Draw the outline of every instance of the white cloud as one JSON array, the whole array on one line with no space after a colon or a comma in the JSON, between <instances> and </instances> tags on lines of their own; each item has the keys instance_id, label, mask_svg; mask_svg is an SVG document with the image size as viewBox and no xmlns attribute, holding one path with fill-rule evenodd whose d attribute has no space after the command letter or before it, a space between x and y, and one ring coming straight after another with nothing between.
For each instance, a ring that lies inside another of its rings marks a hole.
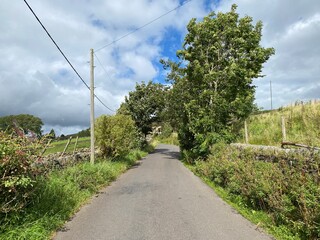
<instances>
[{"instance_id":1,"label":"white cloud","mask_svg":"<svg viewBox=\"0 0 320 240\"><path fill-rule=\"evenodd\" d=\"M29 10L23 1L2 0L0 4L1 9L7 9L0 14L0 51L4 57L0 59L0 116L12 114L29 113L40 117L45 123L45 131L49 131L52 127L56 129L58 134L76 131L89 126L89 91L70 68ZM46 0L42 1L28 0L29 3L47 29L85 81L89 84L89 48L97 49L136 29L151 20L174 8L179 4L179 0L166 0L160 1L138 0L131 1L121 0L116 1L106 0L102 1L74 0L68 1L60 0L52 1ZM120 41L105 48L96 53L102 63L103 67L95 59L95 79L96 93L104 103L113 109L117 109L129 91L133 90L136 82L151 80L161 74L155 64L165 51L159 47L159 43L163 41L168 27L183 32L187 23L191 17L202 17L205 13L204 0L191 2ZM96 116L107 113L111 113L96 100Z\"/></svg>"},{"instance_id":2,"label":"white cloud","mask_svg":"<svg viewBox=\"0 0 320 240\"><path fill-rule=\"evenodd\" d=\"M295 100L319 97L320 81L320 46L317 41L320 37L320 5L317 0L304 1L300 0L294 1L224 0L217 4L204 0L195 0L136 32L96 53L103 66L95 59L95 80L96 92L103 102L113 109L117 109L126 94L134 89L136 82L147 81L153 78L163 78L163 72L156 63L161 58L165 58L180 47L189 20L194 17L200 19L211 11L207 6L211 4L213 9L218 4L217 11L229 11L232 2L238 3L240 16L248 15L253 17L254 21L262 20L264 24L262 45L268 47L275 47L276 53L264 67L265 78L255 81L257 88L256 98L259 105L266 108L270 107L269 90L269 81L272 80L274 96L274 106L278 107ZM0 14L0 50L3 56L0 60L0 116L11 114L28 113L41 117L46 124L45 129L53 127L59 132L65 134L89 127L89 91L70 68L26 6L23 1L1 0L0 5L1 9L7 9ZM69 0L44 1L28 0L30 4L50 33L85 81L89 84L89 48L98 49L132 31L179 5L179 0L165 0L161 1L139 0L128 1L126 0L110 1ZM96 116L110 112L96 100Z\"/></svg>"}]
</instances>

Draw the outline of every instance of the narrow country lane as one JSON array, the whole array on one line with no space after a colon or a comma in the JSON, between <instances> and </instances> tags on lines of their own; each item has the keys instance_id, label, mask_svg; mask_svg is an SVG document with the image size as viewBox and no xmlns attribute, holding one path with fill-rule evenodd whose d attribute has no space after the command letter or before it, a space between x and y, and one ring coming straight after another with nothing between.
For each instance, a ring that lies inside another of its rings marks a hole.
<instances>
[{"instance_id":1,"label":"narrow country lane","mask_svg":"<svg viewBox=\"0 0 320 240\"><path fill-rule=\"evenodd\" d=\"M71 221L66 224L64 231L58 232L54 239L75 240L158 240L221 240L242 239L246 240L255 239L272 239L265 234L258 231L255 226L246 220L228 205L221 200L214 192L192 173L178 160L179 152L178 147L167 145L159 145L154 153L150 154L135 167L129 170L110 186L103 190L99 197L93 199L91 203L82 208Z\"/></svg>"}]
</instances>

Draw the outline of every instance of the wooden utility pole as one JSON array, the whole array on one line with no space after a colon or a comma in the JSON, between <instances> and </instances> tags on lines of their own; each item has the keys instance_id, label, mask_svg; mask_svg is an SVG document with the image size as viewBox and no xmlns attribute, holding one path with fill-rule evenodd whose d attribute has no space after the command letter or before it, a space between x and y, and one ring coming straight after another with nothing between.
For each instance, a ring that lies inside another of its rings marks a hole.
<instances>
[{"instance_id":1,"label":"wooden utility pole","mask_svg":"<svg viewBox=\"0 0 320 240\"><path fill-rule=\"evenodd\" d=\"M92 49L90 49L90 95L91 99L90 104L90 123L91 149L91 155L90 160L91 164L94 164L95 153L94 140L94 50Z\"/></svg>"}]
</instances>

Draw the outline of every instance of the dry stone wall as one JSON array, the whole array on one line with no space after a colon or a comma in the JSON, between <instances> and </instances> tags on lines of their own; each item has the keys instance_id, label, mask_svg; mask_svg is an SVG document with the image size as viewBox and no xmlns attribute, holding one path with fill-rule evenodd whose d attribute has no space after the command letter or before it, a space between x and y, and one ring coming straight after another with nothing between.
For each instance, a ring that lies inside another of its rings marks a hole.
<instances>
[{"instance_id":1,"label":"dry stone wall","mask_svg":"<svg viewBox=\"0 0 320 240\"><path fill-rule=\"evenodd\" d=\"M82 162L89 161L90 159L90 149L88 148L83 148L85 149L80 149L76 152L74 154L72 153L64 153L63 156L61 152L60 152L52 154L42 157L42 159L38 163L44 167L51 168L64 168L62 167L73 165L77 163Z\"/></svg>"}]
</instances>

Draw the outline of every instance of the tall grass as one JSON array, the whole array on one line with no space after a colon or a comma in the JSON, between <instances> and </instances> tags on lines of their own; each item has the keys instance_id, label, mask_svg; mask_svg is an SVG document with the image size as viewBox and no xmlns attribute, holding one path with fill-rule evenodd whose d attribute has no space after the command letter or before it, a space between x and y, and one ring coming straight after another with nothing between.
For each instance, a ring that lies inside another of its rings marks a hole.
<instances>
[{"instance_id":1,"label":"tall grass","mask_svg":"<svg viewBox=\"0 0 320 240\"><path fill-rule=\"evenodd\" d=\"M286 140L292 142L304 144L311 146L320 146L320 103L313 104L309 103L307 104L281 108L277 110L267 112L253 115L247 119L249 139L249 143L254 144L269 145L280 146L282 141L281 117L285 117L286 136ZM243 142L244 129L242 129L241 135L238 139L238 142Z\"/></svg>"},{"instance_id":2,"label":"tall grass","mask_svg":"<svg viewBox=\"0 0 320 240\"><path fill-rule=\"evenodd\" d=\"M29 239L49 239L53 232L63 225L65 221L69 219L84 203L102 187L107 185L127 169L134 164L136 160L147 154L145 152L135 151L123 158L116 161L99 160L93 165L89 163L81 163L72 167L67 168L63 170L51 172L48 176L38 179L35 191L30 205L22 212L5 216L6 215L0 215L0 239L6 240Z\"/></svg>"}]
</instances>

